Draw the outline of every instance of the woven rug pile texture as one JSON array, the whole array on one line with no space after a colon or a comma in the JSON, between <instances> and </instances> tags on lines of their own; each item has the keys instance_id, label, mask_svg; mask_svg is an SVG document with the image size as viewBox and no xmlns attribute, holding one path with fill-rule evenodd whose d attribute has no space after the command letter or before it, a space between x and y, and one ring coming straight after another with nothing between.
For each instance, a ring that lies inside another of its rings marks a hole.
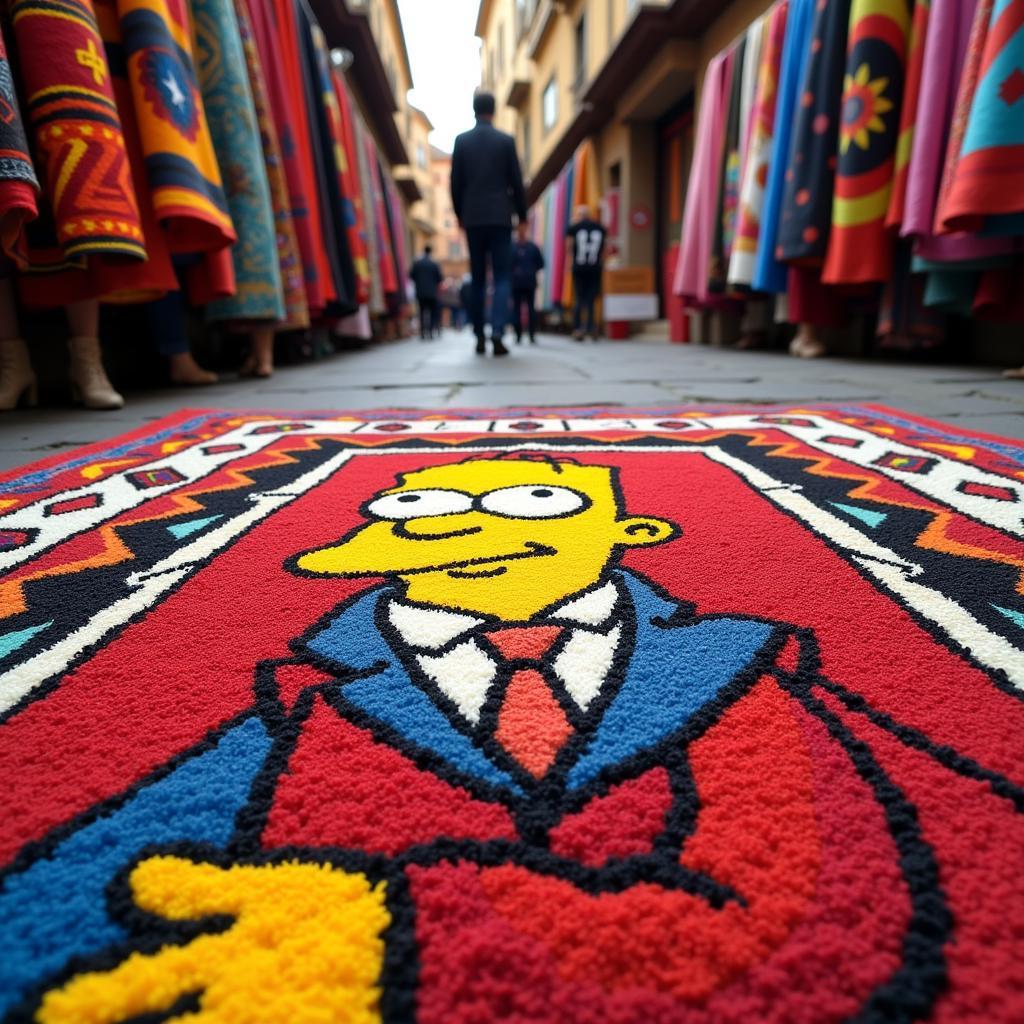
<instances>
[{"instance_id":1,"label":"woven rug pile texture","mask_svg":"<svg viewBox=\"0 0 1024 1024\"><path fill-rule=\"evenodd\" d=\"M188 412L0 478L0 1021L68 1024L374 1021L791 1024L850 1021L1014 1024L1024 1017L1024 444L937 424L878 406L657 410L509 410L403 414Z\"/></svg>"}]
</instances>

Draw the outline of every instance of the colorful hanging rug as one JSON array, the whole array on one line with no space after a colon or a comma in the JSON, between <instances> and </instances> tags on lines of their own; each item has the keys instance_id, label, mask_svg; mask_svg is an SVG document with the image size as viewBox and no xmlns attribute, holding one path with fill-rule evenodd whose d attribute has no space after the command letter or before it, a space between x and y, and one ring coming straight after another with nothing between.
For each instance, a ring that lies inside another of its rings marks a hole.
<instances>
[{"instance_id":1,"label":"colorful hanging rug","mask_svg":"<svg viewBox=\"0 0 1024 1024\"><path fill-rule=\"evenodd\" d=\"M676 410L520 410L368 415L187 412L0 479L0 776L3 780L0 1020L45 1022L326 1021L1005 1022L1024 1020L1024 543L1024 443L971 433L879 407L743 407Z\"/></svg>"}]
</instances>

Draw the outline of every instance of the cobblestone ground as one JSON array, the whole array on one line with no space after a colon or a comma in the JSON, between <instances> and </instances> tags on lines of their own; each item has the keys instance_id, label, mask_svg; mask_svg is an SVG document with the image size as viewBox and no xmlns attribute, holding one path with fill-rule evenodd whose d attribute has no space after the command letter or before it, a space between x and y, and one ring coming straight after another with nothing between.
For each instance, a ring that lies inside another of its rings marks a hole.
<instances>
[{"instance_id":1,"label":"cobblestone ground","mask_svg":"<svg viewBox=\"0 0 1024 1024\"><path fill-rule=\"evenodd\" d=\"M292 409L446 408L523 405L573 405L675 406L692 403L801 402L876 402L977 430L1024 439L1024 382L1004 380L997 369L972 366L911 364L848 359L795 360L780 352L755 352L645 341L582 343L542 334L537 345L513 346L512 356L501 361L474 355L470 334L449 332L432 342L413 340L376 345L309 364L279 369L269 381L243 381L231 376L214 386L194 390L169 389L129 394L127 407L117 412L89 412L68 407L0 414L0 471L124 432L183 408Z\"/></svg>"}]
</instances>

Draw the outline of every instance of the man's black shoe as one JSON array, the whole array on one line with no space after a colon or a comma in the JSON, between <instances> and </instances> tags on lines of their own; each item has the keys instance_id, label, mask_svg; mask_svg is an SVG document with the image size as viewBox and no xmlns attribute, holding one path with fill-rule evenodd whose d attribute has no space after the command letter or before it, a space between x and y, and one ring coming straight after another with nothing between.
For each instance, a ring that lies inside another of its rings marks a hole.
<instances>
[{"instance_id":1,"label":"man's black shoe","mask_svg":"<svg viewBox=\"0 0 1024 1024\"><path fill-rule=\"evenodd\" d=\"M492 347L494 356L497 357L510 355L509 351L505 346L502 340L499 338L495 340L494 339Z\"/></svg>"},{"instance_id":2,"label":"man's black shoe","mask_svg":"<svg viewBox=\"0 0 1024 1024\"><path fill-rule=\"evenodd\" d=\"M477 335L475 352L480 355L486 354L486 342L484 336L480 335Z\"/></svg>"}]
</instances>

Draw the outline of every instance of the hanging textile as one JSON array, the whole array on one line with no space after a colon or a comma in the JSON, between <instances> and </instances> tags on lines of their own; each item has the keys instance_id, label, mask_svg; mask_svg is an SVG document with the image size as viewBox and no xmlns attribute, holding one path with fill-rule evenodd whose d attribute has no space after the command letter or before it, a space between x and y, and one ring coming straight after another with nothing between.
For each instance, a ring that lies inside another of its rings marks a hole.
<instances>
[{"instance_id":1,"label":"hanging textile","mask_svg":"<svg viewBox=\"0 0 1024 1024\"><path fill-rule=\"evenodd\" d=\"M972 54L961 86L956 117L964 128L951 139L946 172L947 180L936 219L942 230L981 230L986 227L986 218L1024 216L1024 0L984 0L979 5L971 44ZM1024 231L1024 219L1011 220L1004 230L1015 233ZM987 227L1000 232L999 223Z\"/></svg>"},{"instance_id":2,"label":"hanging textile","mask_svg":"<svg viewBox=\"0 0 1024 1024\"><path fill-rule=\"evenodd\" d=\"M732 52L717 54L708 64L701 92L695 138L694 154L689 178L681 235L680 252L673 283L673 293L702 302L708 299L708 272L715 231L715 215L718 208L717 191L723 144L726 99L731 81Z\"/></svg>"},{"instance_id":3,"label":"hanging textile","mask_svg":"<svg viewBox=\"0 0 1024 1024\"><path fill-rule=\"evenodd\" d=\"M761 57L768 19L766 14L755 19L750 25L744 35L745 41L739 102L740 106L740 121L739 130L741 155L740 170L740 181L744 173L753 119L753 115Z\"/></svg>"},{"instance_id":4,"label":"hanging textile","mask_svg":"<svg viewBox=\"0 0 1024 1024\"><path fill-rule=\"evenodd\" d=\"M395 263L395 273L402 305L408 300L405 285L407 278L407 268L412 264L408 256L405 223L400 195L391 178L387 175L386 182L390 231L392 235L392 250Z\"/></svg>"},{"instance_id":5,"label":"hanging textile","mask_svg":"<svg viewBox=\"0 0 1024 1024\"><path fill-rule=\"evenodd\" d=\"M882 289L876 333L881 347L909 352L926 350L939 344L945 339L946 319L943 311L929 307L927 300L928 275L913 273L910 244L904 238L897 245L890 277Z\"/></svg>"},{"instance_id":6,"label":"hanging textile","mask_svg":"<svg viewBox=\"0 0 1024 1024\"><path fill-rule=\"evenodd\" d=\"M539 273L538 285L539 305L540 309L546 309L547 284L549 260L548 245L547 222L549 208L547 199L549 189L534 206L530 213L530 238L538 247L541 251L544 259L544 267Z\"/></svg>"},{"instance_id":7,"label":"hanging textile","mask_svg":"<svg viewBox=\"0 0 1024 1024\"><path fill-rule=\"evenodd\" d=\"M384 296L385 307L393 307L394 303L389 297L394 296L399 290L399 280L396 273L389 222L390 216L387 211L388 200L386 195L382 170L374 142L367 131L365 141L372 180L374 214L378 255L378 271Z\"/></svg>"},{"instance_id":8,"label":"hanging textile","mask_svg":"<svg viewBox=\"0 0 1024 1024\"><path fill-rule=\"evenodd\" d=\"M724 291L739 201L740 145L740 114L742 87L742 76L747 40L743 36L736 46L732 54L729 96L725 117L725 128L722 153L716 180L716 202L715 226L708 272L708 289L712 292Z\"/></svg>"},{"instance_id":9,"label":"hanging textile","mask_svg":"<svg viewBox=\"0 0 1024 1024\"><path fill-rule=\"evenodd\" d=\"M901 235L927 237L933 234L935 211L942 176L944 156L950 136L959 83L963 74L977 0L933 0L924 50L921 87L901 224Z\"/></svg>"},{"instance_id":10,"label":"hanging textile","mask_svg":"<svg viewBox=\"0 0 1024 1024\"><path fill-rule=\"evenodd\" d=\"M779 73L789 7L788 0L782 0L766 18L751 119L749 139L741 184L739 216L729 266L728 280L731 285L748 286L753 282L760 234L760 220L775 128L775 114L778 97Z\"/></svg>"},{"instance_id":11,"label":"hanging textile","mask_svg":"<svg viewBox=\"0 0 1024 1024\"><path fill-rule=\"evenodd\" d=\"M571 197L569 214L570 222L575 219L575 209L582 204L588 207L592 217L600 218L600 201L599 170L591 141L587 138L577 150L572 161L573 171L571 179ZM562 295L562 305L566 308L571 308L574 304L574 283L571 274L565 274Z\"/></svg>"},{"instance_id":12,"label":"hanging textile","mask_svg":"<svg viewBox=\"0 0 1024 1024\"><path fill-rule=\"evenodd\" d=\"M945 155L958 91L970 41L976 0L933 0L925 41L920 92L900 234L914 239L913 270L928 272L923 301L927 307L970 315L979 272L1007 261L1013 241L960 232L938 235L932 233Z\"/></svg>"},{"instance_id":13,"label":"hanging textile","mask_svg":"<svg viewBox=\"0 0 1024 1024\"><path fill-rule=\"evenodd\" d=\"M910 163L921 96L921 85L932 4L932 0L915 0L907 50L905 84L901 108L898 140L896 150L892 190L885 222L888 228L899 228L903 222Z\"/></svg>"},{"instance_id":14,"label":"hanging textile","mask_svg":"<svg viewBox=\"0 0 1024 1024\"><path fill-rule=\"evenodd\" d=\"M52 218L41 213L40 223L29 230L29 268L17 278L19 295L25 305L34 308L51 308L79 301L99 298L106 302L133 302L154 300L179 287L164 232L155 215L144 165L144 158L126 66L123 60L119 19L115 0L93 0L93 9L107 60L111 86L124 140L126 157L140 220L146 259L108 260L99 256L81 260L67 261L57 243Z\"/></svg>"},{"instance_id":15,"label":"hanging textile","mask_svg":"<svg viewBox=\"0 0 1024 1024\"><path fill-rule=\"evenodd\" d=\"M212 301L205 307L207 321L238 320L281 320L285 314L273 216L260 136L232 0L192 0L196 45L196 65L202 98L231 216L238 238L231 251L237 290L233 296Z\"/></svg>"},{"instance_id":16,"label":"hanging textile","mask_svg":"<svg viewBox=\"0 0 1024 1024\"><path fill-rule=\"evenodd\" d=\"M827 252L832 218L832 204L839 130L840 99L842 95L850 8L850 0L818 0L811 38L810 54L801 91L799 109L792 139L777 243L779 259L807 266L820 266Z\"/></svg>"},{"instance_id":17,"label":"hanging textile","mask_svg":"<svg viewBox=\"0 0 1024 1024\"><path fill-rule=\"evenodd\" d=\"M27 259L24 231L26 223L38 216L37 196L40 188L31 159L3 37L0 34L0 249L5 257L24 267Z\"/></svg>"},{"instance_id":18,"label":"hanging textile","mask_svg":"<svg viewBox=\"0 0 1024 1024\"><path fill-rule=\"evenodd\" d=\"M560 306L566 277L565 236L569 221L566 215L568 179L568 170L563 170L557 179L553 195L553 242L551 284L551 307Z\"/></svg>"},{"instance_id":19,"label":"hanging textile","mask_svg":"<svg viewBox=\"0 0 1024 1024\"><path fill-rule=\"evenodd\" d=\"M295 13L301 48L300 56L309 114L309 135L322 216L322 243L330 268L335 296L327 311L334 318L355 312L358 308L356 277L347 239L347 217L343 197L340 167L337 160L337 145L340 130L336 115L334 91L326 42L321 29L305 0L296 0Z\"/></svg>"},{"instance_id":20,"label":"hanging textile","mask_svg":"<svg viewBox=\"0 0 1024 1024\"><path fill-rule=\"evenodd\" d=\"M32 131L34 158L48 201L42 232L33 232L31 263L48 268L85 267L87 257L112 256L142 260L146 257L139 212L104 48L90 0L65 0L59 7L44 0L15 0L10 11L18 49L26 115Z\"/></svg>"},{"instance_id":21,"label":"hanging textile","mask_svg":"<svg viewBox=\"0 0 1024 1024\"><path fill-rule=\"evenodd\" d=\"M565 233L575 218L574 200L575 194L576 164L574 159L569 161L565 169L565 188L561 194L563 205L563 222L562 237L558 243L562 248L564 254L565 242ZM565 261L563 255L563 266L562 285L556 296L556 302L566 309L571 309L573 305L573 288L572 265L571 261Z\"/></svg>"},{"instance_id":22,"label":"hanging textile","mask_svg":"<svg viewBox=\"0 0 1024 1024\"><path fill-rule=\"evenodd\" d=\"M822 280L831 284L858 284L888 280L892 267L893 243L885 223L891 194L897 145L910 14L906 0L853 0L850 16L849 38L841 109L838 163L835 178L830 240Z\"/></svg>"},{"instance_id":23,"label":"hanging textile","mask_svg":"<svg viewBox=\"0 0 1024 1024\"><path fill-rule=\"evenodd\" d=\"M282 329L301 329L309 326L309 312L303 280L303 269L298 246L278 134L273 119L263 69L250 20L246 0L234 0L234 7L256 116L273 213L278 266L281 280L284 315L280 325Z\"/></svg>"},{"instance_id":24,"label":"hanging textile","mask_svg":"<svg viewBox=\"0 0 1024 1024\"><path fill-rule=\"evenodd\" d=\"M344 75L338 68L332 68L332 77L338 124L337 157L341 174L345 222L348 234L349 246L356 277L356 298L361 305L368 302L370 290L370 270L367 257L365 215L356 151L353 107Z\"/></svg>"},{"instance_id":25,"label":"hanging textile","mask_svg":"<svg viewBox=\"0 0 1024 1024\"><path fill-rule=\"evenodd\" d=\"M312 147L311 129L313 114L310 109L308 95L308 59L300 38L295 0L271 0L277 36L273 41L272 59L279 60L284 70L288 104L291 114L287 129L290 142L286 143L286 152L293 146L302 177L313 243L312 258L315 262L323 294L325 311L337 297L334 275L325 241L324 218L329 215L323 207L316 161Z\"/></svg>"},{"instance_id":26,"label":"hanging textile","mask_svg":"<svg viewBox=\"0 0 1024 1024\"><path fill-rule=\"evenodd\" d=\"M367 261L370 271L370 292L368 306L371 315L382 315L386 309L382 282L379 270L381 259L378 237L378 228L373 166L370 157L370 144L367 131L361 117L354 110L355 147L358 163L364 220Z\"/></svg>"},{"instance_id":27,"label":"hanging textile","mask_svg":"<svg viewBox=\"0 0 1024 1024\"><path fill-rule=\"evenodd\" d=\"M171 252L188 254L219 251L233 244L237 237L232 224L194 70L191 31L186 7L169 0L117 0L121 34L145 159L145 167L155 212L166 232Z\"/></svg>"},{"instance_id":28,"label":"hanging textile","mask_svg":"<svg viewBox=\"0 0 1024 1024\"><path fill-rule=\"evenodd\" d=\"M810 51L810 37L814 21L816 0L790 0L779 72L779 84L774 123L775 133L772 142L761 219L755 269L752 284L754 290L785 294L787 282L787 268L777 257L777 236L785 190L787 169L793 128Z\"/></svg>"},{"instance_id":29,"label":"hanging textile","mask_svg":"<svg viewBox=\"0 0 1024 1024\"><path fill-rule=\"evenodd\" d=\"M322 246L313 221L315 196L310 194L308 180L304 172L300 151L296 140L297 126L306 123L297 120L282 52L284 45L278 28L277 17L270 0L245 0L270 103L270 112L281 150L283 170L289 197L289 212L295 233L301 259L308 316L317 317L326 304L325 286L318 254Z\"/></svg>"}]
</instances>

